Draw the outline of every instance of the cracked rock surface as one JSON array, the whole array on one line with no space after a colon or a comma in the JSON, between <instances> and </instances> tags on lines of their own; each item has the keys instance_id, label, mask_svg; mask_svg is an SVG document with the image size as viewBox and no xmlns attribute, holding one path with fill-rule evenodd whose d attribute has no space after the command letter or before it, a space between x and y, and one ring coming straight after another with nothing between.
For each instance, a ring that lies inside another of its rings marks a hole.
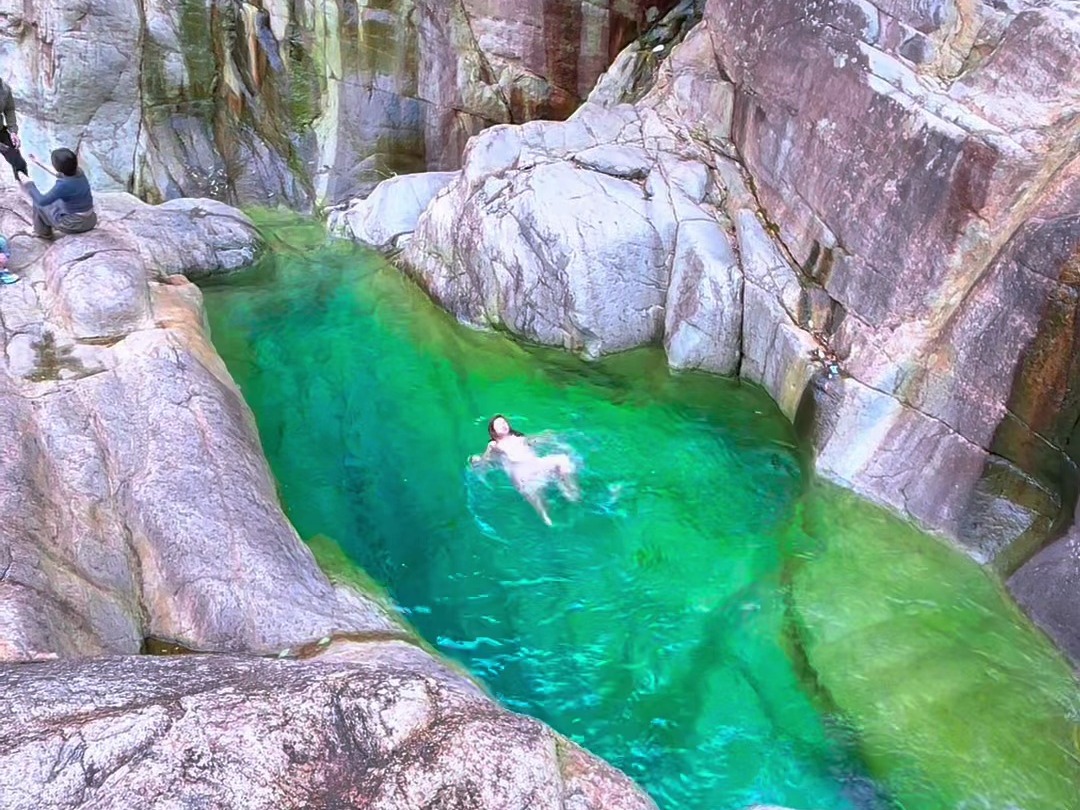
<instances>
[{"instance_id":1,"label":"cracked rock surface","mask_svg":"<svg viewBox=\"0 0 1080 810\"><path fill-rule=\"evenodd\" d=\"M655 810L655 806L622 775L535 720L503 711L466 679L449 671L420 648L402 641L357 643L334 642L315 658L300 661L217 655L113 658L0 668L0 792L5 810L96 808L203 807L272 810L306 807L362 807L383 810L411 810L428 807L443 810Z\"/></svg>"},{"instance_id":2,"label":"cracked rock surface","mask_svg":"<svg viewBox=\"0 0 1080 810\"><path fill-rule=\"evenodd\" d=\"M100 225L91 233L44 242L31 237L28 203L14 193L0 195L0 232L9 238L18 284L0 288L0 691L0 808L214 807L239 809L317 807L655 810L655 805L621 774L557 735L541 723L503 710L466 677L426 651L383 598L328 579L282 513L250 412L205 333L201 293L187 278L227 272L249 265L262 250L262 238L244 214L212 200L188 199L151 207L126 194L97 194ZM138 653L165 648L200 652L166 657Z\"/></svg>"},{"instance_id":3,"label":"cracked rock surface","mask_svg":"<svg viewBox=\"0 0 1080 810\"><path fill-rule=\"evenodd\" d=\"M469 141L461 174L446 185L407 181L429 197L410 234L395 232L400 262L439 303L469 323L505 327L527 338L596 356L647 343L663 343L672 366L698 368L760 382L812 438L819 472L958 541L973 557L1008 575L1073 518L1080 376L1075 344L1080 276L1080 8L1071 2L802 2L753 3L687 0L658 28L669 40L630 46L569 121L494 127ZM348 216L337 215L333 226L349 233ZM835 370L814 357L836 357Z\"/></svg>"},{"instance_id":4,"label":"cracked rock surface","mask_svg":"<svg viewBox=\"0 0 1080 810\"><path fill-rule=\"evenodd\" d=\"M64 0L0 0L0 59L18 100L24 143L45 156L47 144L79 145L80 160L99 189L127 190L153 202L183 196L218 198L233 203L309 207L314 201L335 203L366 192L393 172L457 169L466 138L493 123L565 117L577 106L615 55L642 30L654 9L666 10L672 0L392 0L344 4L297 0Z\"/></svg>"}]
</instances>

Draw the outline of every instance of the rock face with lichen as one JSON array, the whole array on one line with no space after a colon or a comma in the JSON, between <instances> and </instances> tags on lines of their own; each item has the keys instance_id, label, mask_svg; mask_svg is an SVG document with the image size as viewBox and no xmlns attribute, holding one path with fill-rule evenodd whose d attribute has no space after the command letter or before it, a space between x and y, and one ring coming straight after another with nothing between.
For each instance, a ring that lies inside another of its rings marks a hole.
<instances>
[{"instance_id":1,"label":"rock face with lichen","mask_svg":"<svg viewBox=\"0 0 1080 810\"><path fill-rule=\"evenodd\" d=\"M636 0L389 0L380 3L261 0L117 0L55 4L0 0L0 58L18 100L26 144L42 154L58 143L75 146L98 187L132 191L150 202L182 196L207 196L243 203L309 205L315 200L335 202L366 191L393 172L457 168L465 139L489 124L569 115L617 53L669 2Z\"/></svg>"},{"instance_id":2,"label":"rock face with lichen","mask_svg":"<svg viewBox=\"0 0 1080 810\"><path fill-rule=\"evenodd\" d=\"M829 3L809 8L800 0L767 3L686 0L657 30L663 39L649 49L642 41L621 55L585 105L566 122L494 127L470 141L459 177L433 191L410 233L396 233L401 263L445 307L473 323L501 325L529 338L596 356L646 343L663 343L672 366L735 374L762 384L814 442L819 472L958 540L978 559L1008 574L1022 564L1072 515L1080 382L1075 350L1080 224L1080 9L1068 2ZM348 217L374 218L355 204L332 217L336 230L355 233Z\"/></svg>"},{"instance_id":3,"label":"rock face with lichen","mask_svg":"<svg viewBox=\"0 0 1080 810\"><path fill-rule=\"evenodd\" d=\"M98 229L48 242L32 238L29 205L17 194L0 195L0 232L8 237L19 282L0 294L0 787L2 808L117 808L202 805L243 810L367 802L373 807L559 808L654 808L629 780L535 721L505 712L455 669L429 654L381 594L360 576L328 578L284 516L248 409L205 333L200 291L187 278L231 272L253 263L262 249L261 237L243 213L208 199L185 199L153 207L123 193L97 195ZM171 659L138 654L163 650L200 651Z\"/></svg>"},{"instance_id":4,"label":"rock face with lichen","mask_svg":"<svg viewBox=\"0 0 1080 810\"><path fill-rule=\"evenodd\" d=\"M6 810L198 806L260 810L304 807L437 808L471 810L560 810L568 807L601 810L656 810L623 776L533 719L502 711L470 681L448 670L416 646L401 640L333 643L313 659L284 661L237 656L120 657L0 668L0 718L0 797Z\"/></svg>"}]
</instances>

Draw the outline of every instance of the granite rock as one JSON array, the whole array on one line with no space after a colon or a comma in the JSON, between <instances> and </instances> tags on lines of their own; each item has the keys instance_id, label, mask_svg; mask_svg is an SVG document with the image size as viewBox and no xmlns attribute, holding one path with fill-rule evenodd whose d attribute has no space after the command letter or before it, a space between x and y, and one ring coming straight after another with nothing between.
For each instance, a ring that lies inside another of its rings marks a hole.
<instances>
[{"instance_id":1,"label":"granite rock","mask_svg":"<svg viewBox=\"0 0 1080 810\"><path fill-rule=\"evenodd\" d=\"M504 810L656 810L628 779L535 720L501 710L470 681L446 669L424 651L405 641L336 642L322 648L322 654L303 660L272 660L231 655L133 656L0 667L0 795L7 810L207 806L248 810L357 805L392 810L426 807Z\"/></svg>"},{"instance_id":2,"label":"granite rock","mask_svg":"<svg viewBox=\"0 0 1080 810\"><path fill-rule=\"evenodd\" d=\"M97 188L130 191L153 203L182 196L215 198L234 203L310 207L314 203L337 203L368 192L378 181L396 173L457 169L467 137L494 123L565 117L579 104L619 50L647 27L650 9L666 10L672 0L461 0L400 0L355 4L273 0L108 0L53 3L0 0L0 61L17 98L25 144L42 155L59 145L76 147Z\"/></svg>"},{"instance_id":3,"label":"granite rock","mask_svg":"<svg viewBox=\"0 0 1080 810\"><path fill-rule=\"evenodd\" d=\"M45 243L30 234L28 205L20 196L0 196L0 231L8 236L20 282L4 288L0 301L4 363L0 371L0 396L3 400L0 540L5 570L0 582L0 661L138 652L146 636L161 636L197 649L268 652L337 632L392 631L398 623L379 606L330 583L280 512L275 486L261 451L251 415L204 333L200 291L177 271L202 276L252 263L262 250L261 236L242 213L209 200L182 200L159 207L145 205L127 194L99 194L99 227L88 233Z\"/></svg>"}]
</instances>

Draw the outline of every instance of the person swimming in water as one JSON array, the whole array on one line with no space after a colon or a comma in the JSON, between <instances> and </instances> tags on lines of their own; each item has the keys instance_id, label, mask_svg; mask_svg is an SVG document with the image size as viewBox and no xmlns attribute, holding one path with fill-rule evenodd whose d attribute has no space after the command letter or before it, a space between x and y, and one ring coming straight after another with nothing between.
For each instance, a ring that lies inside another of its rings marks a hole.
<instances>
[{"instance_id":1,"label":"person swimming in water","mask_svg":"<svg viewBox=\"0 0 1080 810\"><path fill-rule=\"evenodd\" d=\"M551 483L555 483L564 497L573 502L580 500L580 492L576 479L576 468L570 456L564 453L540 456L535 452L529 438L513 428L505 417L500 414L491 419L488 426L490 441L483 455L471 457L470 461L475 467L499 461L515 487L534 508L548 526L552 525L543 492Z\"/></svg>"}]
</instances>

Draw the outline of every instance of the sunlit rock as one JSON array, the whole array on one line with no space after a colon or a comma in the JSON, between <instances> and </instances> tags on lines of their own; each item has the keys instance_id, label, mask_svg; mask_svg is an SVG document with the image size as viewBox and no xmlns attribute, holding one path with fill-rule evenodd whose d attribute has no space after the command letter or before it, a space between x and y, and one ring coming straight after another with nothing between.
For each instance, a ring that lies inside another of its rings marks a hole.
<instances>
[{"instance_id":1,"label":"sunlit rock","mask_svg":"<svg viewBox=\"0 0 1080 810\"><path fill-rule=\"evenodd\" d=\"M75 146L98 188L131 191L154 202L181 196L211 197L232 202L309 207L314 201L336 203L366 192L393 173L457 169L466 139L490 124L569 116L616 54L645 27L648 9L666 10L671 0L610 0L566 3L561 0L517 0L495 4L479 0L391 0L379 3L251 2L228 0L115 0L93 4L83 1L65 4L4 2L0 8L0 54L17 97L24 141L42 155L58 143Z\"/></svg>"},{"instance_id":2,"label":"sunlit rock","mask_svg":"<svg viewBox=\"0 0 1080 810\"><path fill-rule=\"evenodd\" d=\"M280 661L230 655L105 658L92 661L67 661L0 669L0 712L8 719L0 733L0 796L9 810L63 809L93 806L118 809L167 803L243 809L312 806L365 806L375 808L467 807L479 810L655 810L655 806L620 773L558 736L539 721L500 710L472 682L448 670L415 645L401 641L335 642L314 659Z\"/></svg>"},{"instance_id":3,"label":"sunlit rock","mask_svg":"<svg viewBox=\"0 0 1080 810\"><path fill-rule=\"evenodd\" d=\"M385 252L390 252L403 246L403 240L414 231L419 217L437 194L458 176L458 172L424 172L424 173L400 175L380 183L370 195L329 213L327 222L330 232L351 238Z\"/></svg>"}]
</instances>

